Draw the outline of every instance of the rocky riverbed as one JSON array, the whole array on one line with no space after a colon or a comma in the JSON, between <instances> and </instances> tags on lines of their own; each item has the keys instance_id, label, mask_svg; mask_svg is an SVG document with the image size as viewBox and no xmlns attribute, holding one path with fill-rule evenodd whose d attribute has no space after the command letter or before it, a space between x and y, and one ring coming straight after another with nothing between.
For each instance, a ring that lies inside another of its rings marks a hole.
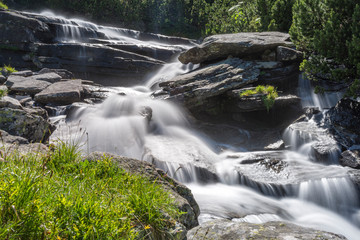
<instances>
[{"instance_id":1,"label":"rocky riverbed","mask_svg":"<svg viewBox=\"0 0 360 240\"><path fill-rule=\"evenodd\" d=\"M0 113L1 145L3 149L18 149L23 153L36 150L47 151L47 144L57 138L76 135L79 128L84 130L88 139L80 138L85 143L84 154L98 151L109 152L122 168L160 181L175 199L180 210L186 212L178 222L178 229L169 229L177 239L237 239L241 237L260 239L276 237L280 239L345 239L339 233L352 240L358 234L360 221L358 196L360 187L360 162L359 101L343 98L334 106L324 111L322 106L305 106L298 83L298 66L303 54L295 49L287 34L274 32L233 34L210 36L201 43L192 40L101 26L76 19L66 19L52 15L0 10L0 65L10 64L20 71L11 73L4 70L0 78L0 88L8 94L0 99ZM278 93L270 110L264 104L265 93L242 96L242 91L251 90L260 85L274 85ZM295 210L299 205L305 209L301 214ZM339 221L339 227L333 226L331 222ZM312 210L320 214L311 218ZM96 152L91 157L96 158Z\"/></svg>"}]
</instances>

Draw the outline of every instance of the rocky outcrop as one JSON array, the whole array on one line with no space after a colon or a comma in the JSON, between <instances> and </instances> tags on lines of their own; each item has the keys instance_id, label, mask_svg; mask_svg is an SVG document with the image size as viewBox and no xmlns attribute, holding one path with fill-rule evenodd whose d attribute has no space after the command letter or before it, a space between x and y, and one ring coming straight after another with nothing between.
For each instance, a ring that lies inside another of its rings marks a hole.
<instances>
[{"instance_id":1,"label":"rocky outcrop","mask_svg":"<svg viewBox=\"0 0 360 240\"><path fill-rule=\"evenodd\" d=\"M18 69L36 69L45 68L60 69L64 68L73 72L77 78L83 78L97 80L104 85L133 85L145 79L148 74L158 69L175 56L187 48L181 45L170 46L174 44L185 44L190 46L194 45L193 41L184 38L170 37L125 29L101 26L89 22L74 20L70 20L60 17L40 15L10 10L11 11L0 11L0 47L1 51L0 60L0 65L11 63L12 66Z\"/></svg>"},{"instance_id":2,"label":"rocky outcrop","mask_svg":"<svg viewBox=\"0 0 360 240\"><path fill-rule=\"evenodd\" d=\"M287 240L291 239L295 240L306 239L322 239L345 240L345 237L336 234L313 229L298 226L293 224L282 222L270 222L262 224L255 224L243 222L236 222L223 219L219 219L205 223L189 231L187 235L188 240L195 240L199 239L208 240L226 240L249 239L257 240L272 239Z\"/></svg>"},{"instance_id":3,"label":"rocky outcrop","mask_svg":"<svg viewBox=\"0 0 360 240\"><path fill-rule=\"evenodd\" d=\"M266 32L258 33L254 32L252 33L242 33L230 34L216 35L205 38L203 42L200 46L192 48L179 56L179 60L183 63L199 63L225 59L231 56L246 59L255 59L269 61L273 61L277 60L276 51L277 46L293 46L290 40L290 36L288 34L277 32ZM295 57L283 57L286 55L291 55L288 53L286 54L282 54L277 58L286 61ZM285 51L279 50L281 52Z\"/></svg>"},{"instance_id":4,"label":"rocky outcrop","mask_svg":"<svg viewBox=\"0 0 360 240\"><path fill-rule=\"evenodd\" d=\"M223 94L228 91L235 89L256 81L260 71L255 67L254 63L235 58L227 59L227 60L198 69L189 73L178 76L169 81L160 83L159 86L163 88L164 91L168 92L170 98L182 103L189 108L194 108L204 104L210 99L216 96Z\"/></svg>"},{"instance_id":5,"label":"rocky outcrop","mask_svg":"<svg viewBox=\"0 0 360 240\"><path fill-rule=\"evenodd\" d=\"M174 199L175 203L180 211L184 212L186 213L180 216L179 222L173 219L175 224L173 226L177 228L176 231L170 229L168 232L163 233L163 236L156 236L156 239L185 239L186 231L198 225L197 218L200 212L197 204L191 192L188 188L174 180L168 177L162 170L156 169L149 163L142 161L131 159L110 154L105 154L108 156L121 168L128 172L134 174L138 174L150 180L151 181L155 181L162 186L165 191L169 192L170 196ZM96 160L103 157L105 153L93 153L86 158L89 160Z\"/></svg>"}]
</instances>

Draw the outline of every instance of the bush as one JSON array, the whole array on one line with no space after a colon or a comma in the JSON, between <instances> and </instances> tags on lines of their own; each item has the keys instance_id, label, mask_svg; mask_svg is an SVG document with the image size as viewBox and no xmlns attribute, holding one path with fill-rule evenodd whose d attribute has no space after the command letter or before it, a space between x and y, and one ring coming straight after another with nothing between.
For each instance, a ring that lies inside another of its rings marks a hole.
<instances>
[{"instance_id":1,"label":"bush","mask_svg":"<svg viewBox=\"0 0 360 240\"><path fill-rule=\"evenodd\" d=\"M262 95L261 98L268 112L273 106L275 102L275 100L278 96L278 94L275 87L270 85L262 86L264 85L258 85L257 87L253 89L249 89L244 91L240 93L240 97L246 97L257 94Z\"/></svg>"},{"instance_id":2,"label":"bush","mask_svg":"<svg viewBox=\"0 0 360 240\"><path fill-rule=\"evenodd\" d=\"M355 97L360 94L355 94L358 84L354 81L360 77L360 28L358 23L360 22L360 4L355 1L349 0L342 1L332 0L297 0L293 9L293 22L290 30L290 34L293 41L298 47L306 52L309 59L304 61L302 68L311 79L316 80L319 78L345 83L353 88L347 93Z\"/></svg>"},{"instance_id":3,"label":"bush","mask_svg":"<svg viewBox=\"0 0 360 240\"><path fill-rule=\"evenodd\" d=\"M77 147L61 141L53 150L46 155L38 153L31 153L24 156L18 153L2 154L0 164L0 225L0 239L134 239L141 232L162 232L164 228L173 224L164 213L176 219L179 213L168 194L155 182L150 181L140 176L132 175L117 167L109 157L104 157L95 161L82 160Z\"/></svg>"},{"instance_id":4,"label":"bush","mask_svg":"<svg viewBox=\"0 0 360 240\"><path fill-rule=\"evenodd\" d=\"M1 0L0 2L0 9L4 9L7 10L8 8L7 4L6 6Z\"/></svg>"}]
</instances>

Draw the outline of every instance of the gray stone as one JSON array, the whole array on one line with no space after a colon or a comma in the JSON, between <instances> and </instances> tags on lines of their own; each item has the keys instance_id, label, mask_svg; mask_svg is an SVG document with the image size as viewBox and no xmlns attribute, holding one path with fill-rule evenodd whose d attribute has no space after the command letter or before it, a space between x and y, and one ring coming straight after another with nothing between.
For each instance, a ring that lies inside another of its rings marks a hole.
<instances>
[{"instance_id":1,"label":"gray stone","mask_svg":"<svg viewBox=\"0 0 360 240\"><path fill-rule=\"evenodd\" d=\"M203 43L200 46L192 48L179 56L179 60L183 63L200 63L214 60L225 59L229 57L229 56L243 58L248 58L261 60L264 53L268 52L267 56L272 54L270 53L275 50L279 46L294 46L290 41L290 37L287 33L273 32L253 32L251 33L244 33L228 34L216 35L205 38ZM264 59L265 61L275 60L275 54L272 58Z\"/></svg>"},{"instance_id":2,"label":"gray stone","mask_svg":"<svg viewBox=\"0 0 360 240\"><path fill-rule=\"evenodd\" d=\"M8 90L8 89L6 85L1 85L0 87L0 91L5 92L9 91Z\"/></svg>"},{"instance_id":3,"label":"gray stone","mask_svg":"<svg viewBox=\"0 0 360 240\"><path fill-rule=\"evenodd\" d=\"M271 239L284 240L323 239L331 240L346 240L346 238L340 235L295 225L290 223L280 222L270 222L262 224L255 224L243 222L236 222L224 219L220 219L208 222L190 230L187 235L188 240L196 240L200 239L205 240L244 240L246 239L259 240Z\"/></svg>"},{"instance_id":4,"label":"gray stone","mask_svg":"<svg viewBox=\"0 0 360 240\"><path fill-rule=\"evenodd\" d=\"M55 73L60 76L61 76L62 79L70 79L74 78L74 74L69 71L65 69L54 69L44 68L42 69L37 73L40 74L51 73Z\"/></svg>"},{"instance_id":5,"label":"gray stone","mask_svg":"<svg viewBox=\"0 0 360 240\"><path fill-rule=\"evenodd\" d=\"M0 84L2 84L6 82L6 77L4 76L0 73Z\"/></svg>"},{"instance_id":6,"label":"gray stone","mask_svg":"<svg viewBox=\"0 0 360 240\"><path fill-rule=\"evenodd\" d=\"M194 108L203 104L208 99L222 94L226 92L257 81L260 71L256 68L254 63L235 58L231 58L196 70L186 74L180 75L168 81L159 84L163 89L169 93L169 98L184 103L189 108Z\"/></svg>"},{"instance_id":7,"label":"gray stone","mask_svg":"<svg viewBox=\"0 0 360 240\"><path fill-rule=\"evenodd\" d=\"M286 62L297 61L299 62L303 60L303 53L294 49L288 47L278 46L276 52L277 52L276 57L277 61Z\"/></svg>"},{"instance_id":8,"label":"gray stone","mask_svg":"<svg viewBox=\"0 0 360 240\"><path fill-rule=\"evenodd\" d=\"M50 73L43 73L38 75L34 75L32 78L32 79L44 81L48 82L53 83L60 81L62 78L61 76L56 73L52 72L48 72Z\"/></svg>"},{"instance_id":9,"label":"gray stone","mask_svg":"<svg viewBox=\"0 0 360 240\"><path fill-rule=\"evenodd\" d=\"M262 111L267 109L262 99L267 94L261 94L261 93L248 96L239 96L246 90L253 89L255 88L249 88L245 89L238 89L230 91L226 94L229 96L232 103L231 112L243 112ZM294 105L300 105L301 99L294 95L284 95L276 98L273 107L285 108Z\"/></svg>"},{"instance_id":10,"label":"gray stone","mask_svg":"<svg viewBox=\"0 0 360 240\"><path fill-rule=\"evenodd\" d=\"M22 107L20 103L17 99L7 96L2 97L4 98L0 98L0 108L7 108L18 109L22 109Z\"/></svg>"},{"instance_id":11,"label":"gray stone","mask_svg":"<svg viewBox=\"0 0 360 240\"><path fill-rule=\"evenodd\" d=\"M357 169L360 169L360 150L347 150L342 153L339 161L341 165L346 166Z\"/></svg>"},{"instance_id":12,"label":"gray stone","mask_svg":"<svg viewBox=\"0 0 360 240\"><path fill-rule=\"evenodd\" d=\"M17 76L28 77L33 75L33 72L30 70L26 70L22 71L14 72L10 75Z\"/></svg>"},{"instance_id":13,"label":"gray stone","mask_svg":"<svg viewBox=\"0 0 360 240\"><path fill-rule=\"evenodd\" d=\"M31 77L27 77L15 76L10 75L5 83L6 85L11 91L18 92L26 94L35 94L40 92L52 84L46 81L38 80L37 80Z\"/></svg>"},{"instance_id":14,"label":"gray stone","mask_svg":"<svg viewBox=\"0 0 360 240\"><path fill-rule=\"evenodd\" d=\"M282 67L284 65L280 62L274 61L256 61L257 67L260 69L274 69Z\"/></svg>"},{"instance_id":15,"label":"gray stone","mask_svg":"<svg viewBox=\"0 0 360 240\"><path fill-rule=\"evenodd\" d=\"M6 108L0 108L0 128L13 135L19 136L23 137L27 139L31 142L46 142L51 133L55 128L46 120L42 117L34 114L26 110Z\"/></svg>"},{"instance_id":16,"label":"gray stone","mask_svg":"<svg viewBox=\"0 0 360 240\"><path fill-rule=\"evenodd\" d=\"M81 80L70 80L68 81L63 81L55 83L51 85L39 93L35 95L35 101L45 104L49 103L58 104L70 104L74 102L78 102L81 101L81 97L83 90Z\"/></svg>"}]
</instances>

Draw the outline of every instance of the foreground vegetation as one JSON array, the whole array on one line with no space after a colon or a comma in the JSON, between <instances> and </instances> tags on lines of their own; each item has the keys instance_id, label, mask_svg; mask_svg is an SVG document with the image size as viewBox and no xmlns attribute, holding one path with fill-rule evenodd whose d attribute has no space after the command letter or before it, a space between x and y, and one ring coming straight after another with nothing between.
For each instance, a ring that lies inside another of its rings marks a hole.
<instances>
[{"instance_id":1,"label":"foreground vegetation","mask_svg":"<svg viewBox=\"0 0 360 240\"><path fill-rule=\"evenodd\" d=\"M156 182L151 182L140 176L132 175L119 168L107 157L93 161L83 160L76 146L61 142L47 154L35 153L24 155L17 153L7 153L6 149L1 149L0 170L0 239L133 239L140 235L144 236L153 232L162 233L165 228L173 225L169 218L164 216L164 212L175 218L180 214L169 197Z\"/></svg>"},{"instance_id":2,"label":"foreground vegetation","mask_svg":"<svg viewBox=\"0 0 360 240\"><path fill-rule=\"evenodd\" d=\"M242 92L240 94L241 97L246 97L259 94L264 96L261 97L261 98L268 112L273 106L278 95L276 88L273 86L269 85L263 86L265 85L258 85L257 87L253 89L249 89Z\"/></svg>"}]
</instances>

